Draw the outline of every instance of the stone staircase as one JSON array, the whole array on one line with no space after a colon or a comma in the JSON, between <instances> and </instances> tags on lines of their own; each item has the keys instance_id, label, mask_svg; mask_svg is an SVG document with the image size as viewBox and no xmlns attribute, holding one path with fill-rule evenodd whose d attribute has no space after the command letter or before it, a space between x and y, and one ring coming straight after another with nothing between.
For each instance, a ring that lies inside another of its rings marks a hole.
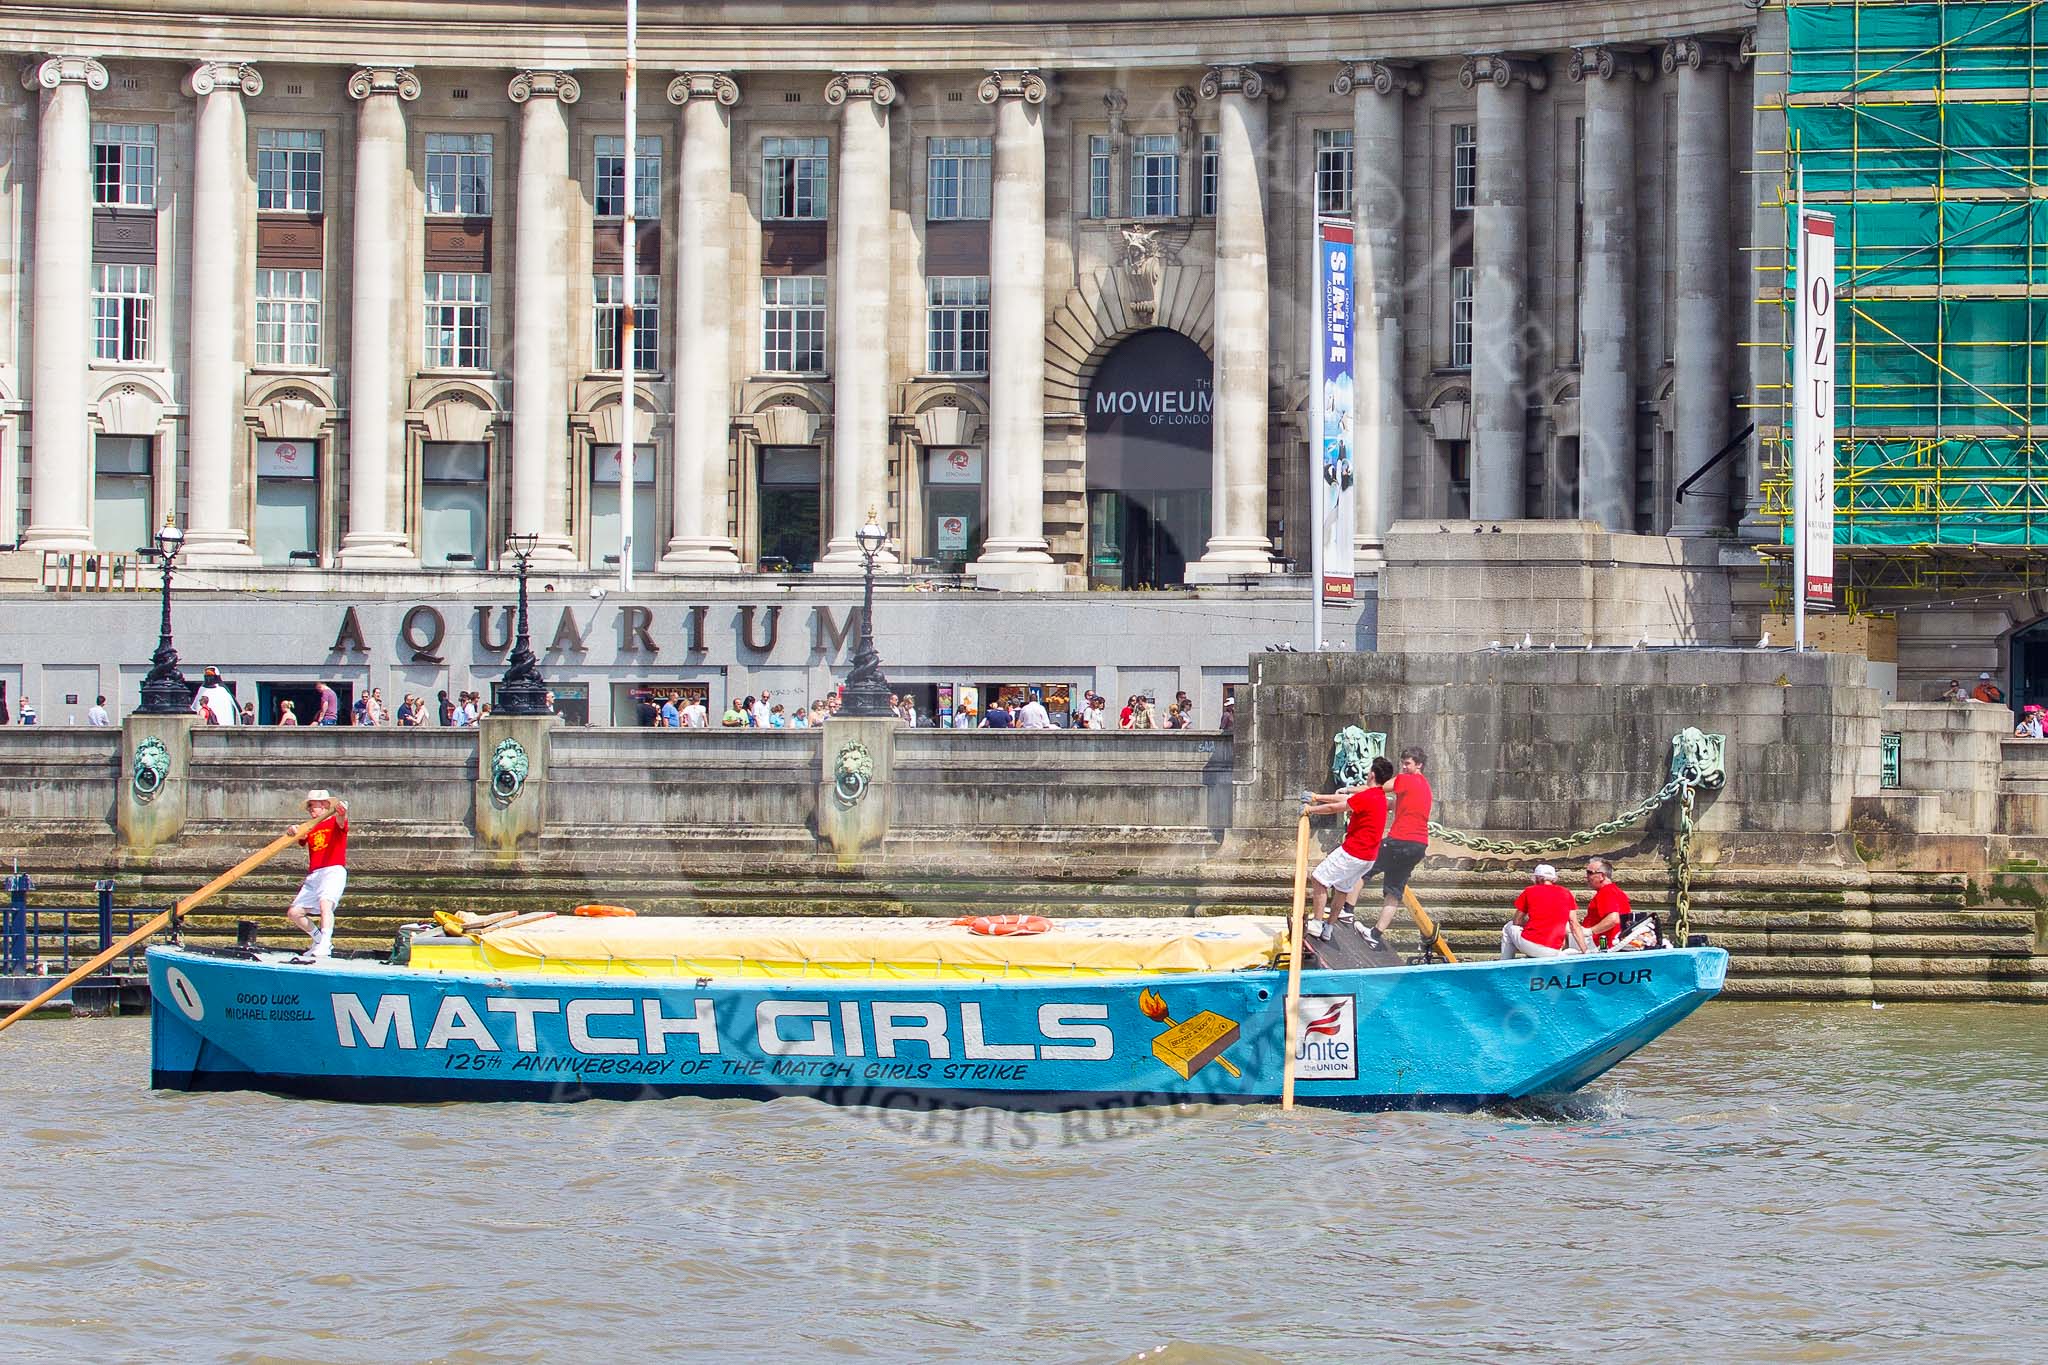
<instances>
[{"instance_id":1,"label":"stone staircase","mask_svg":"<svg viewBox=\"0 0 2048 1365\"><path fill-rule=\"evenodd\" d=\"M537 871L515 865L489 875L424 856L405 868L361 868L353 872L338 937L343 948L382 949L402 923L424 919L434 910L567 909L588 901L622 902L646 914L767 915L954 915L974 913L1150 915L1286 913L1290 888L1222 862L1190 860L1174 873L1117 865L1117 859L1022 860L1008 873L949 874L919 869L841 871L812 860L756 859L734 852L683 873L661 854L634 861L604 858L604 872ZM1728 997L1771 1000L2048 1000L2048 959L2034 910L1972 904L1964 878L1948 874L1864 873L1858 869L1723 869L1697 875L1690 929L1732 953ZM1497 954L1499 928L1525 879L1521 873L1425 864L1415 888L1461 957ZM238 919L255 919L267 942L294 942L280 917L298 883L298 873L283 865L254 873L187 920L194 941L230 940ZM154 866L120 873L117 905L162 906L203 879L183 870ZM1655 909L1671 927L1671 885L1661 865L1649 862L1620 869L1638 909ZM90 875L39 874L32 904L91 904ZM1396 946L1411 946L1414 932L1404 918L1396 924Z\"/></svg>"}]
</instances>

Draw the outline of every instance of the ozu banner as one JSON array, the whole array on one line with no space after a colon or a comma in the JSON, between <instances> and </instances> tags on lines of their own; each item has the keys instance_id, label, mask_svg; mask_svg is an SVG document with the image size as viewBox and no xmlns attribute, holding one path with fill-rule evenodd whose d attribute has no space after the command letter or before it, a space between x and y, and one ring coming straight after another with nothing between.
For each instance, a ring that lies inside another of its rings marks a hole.
<instances>
[{"instance_id":1,"label":"ozu banner","mask_svg":"<svg viewBox=\"0 0 2048 1365\"><path fill-rule=\"evenodd\" d=\"M1322 601L1349 605L1355 598L1354 542L1354 442L1355 438L1353 225L1345 219L1318 220L1316 237L1318 313L1315 330L1316 361L1311 406L1314 417L1314 449L1316 461L1318 559Z\"/></svg>"},{"instance_id":2,"label":"ozu banner","mask_svg":"<svg viewBox=\"0 0 2048 1365\"><path fill-rule=\"evenodd\" d=\"M1835 498L1835 223L1831 214L1799 210L1796 317L1798 344L1795 361L1796 404L1794 418L1795 561L1799 567L1800 588L1808 604L1831 606L1834 600Z\"/></svg>"}]
</instances>

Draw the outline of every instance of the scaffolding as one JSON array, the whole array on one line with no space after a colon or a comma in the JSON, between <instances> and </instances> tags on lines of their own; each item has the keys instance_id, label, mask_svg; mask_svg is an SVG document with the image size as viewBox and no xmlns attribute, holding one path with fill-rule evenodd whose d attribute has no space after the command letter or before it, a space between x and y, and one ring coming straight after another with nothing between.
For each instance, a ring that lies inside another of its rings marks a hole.
<instances>
[{"instance_id":1,"label":"scaffolding","mask_svg":"<svg viewBox=\"0 0 2048 1365\"><path fill-rule=\"evenodd\" d=\"M1790 542L1788 341L1793 331L1788 281L1794 172L1803 169L1806 204L1836 217L1839 316L1836 534L1854 608L1873 590L1946 593L2005 577L2014 592L2040 586L2048 562L2048 306L2048 105L2034 102L2048 80L2048 9L2036 3L1790 2L1783 9L1783 53L1759 52L1759 106L1783 114L1783 145L1757 148L1767 213L1779 214L1757 258L1762 305L1782 311L1780 322L1763 341L1781 364L1758 367L1755 399L1764 461L1763 510Z\"/></svg>"}]
</instances>

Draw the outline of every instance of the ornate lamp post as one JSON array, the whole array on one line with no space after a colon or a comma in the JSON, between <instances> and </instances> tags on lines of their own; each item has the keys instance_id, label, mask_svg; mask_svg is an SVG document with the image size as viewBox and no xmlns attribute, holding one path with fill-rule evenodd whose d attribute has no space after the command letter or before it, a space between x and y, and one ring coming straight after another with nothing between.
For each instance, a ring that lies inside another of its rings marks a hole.
<instances>
[{"instance_id":1,"label":"ornate lamp post","mask_svg":"<svg viewBox=\"0 0 2048 1365\"><path fill-rule=\"evenodd\" d=\"M515 637L497 692L496 711L500 714L519 716L536 716L549 714L546 685L539 669L538 660L530 645L528 617L528 568L538 541L537 532L508 536L508 547L516 561L518 576L518 600Z\"/></svg>"},{"instance_id":2,"label":"ornate lamp post","mask_svg":"<svg viewBox=\"0 0 2048 1365\"><path fill-rule=\"evenodd\" d=\"M867 522L855 535L864 558L864 593L860 635L851 670L842 693L841 715L856 718L886 718L892 714L889 705L891 687L883 673L872 630L875 558L885 544L885 531L877 524L875 511L871 506Z\"/></svg>"},{"instance_id":3,"label":"ornate lamp post","mask_svg":"<svg viewBox=\"0 0 2048 1365\"><path fill-rule=\"evenodd\" d=\"M184 539L183 532L168 515L155 536L156 552L161 564L161 614L159 643L152 657L152 666L141 687L140 714L171 715L190 713L192 707L193 689L179 671L179 657L173 643L171 617L171 584L174 562Z\"/></svg>"}]
</instances>

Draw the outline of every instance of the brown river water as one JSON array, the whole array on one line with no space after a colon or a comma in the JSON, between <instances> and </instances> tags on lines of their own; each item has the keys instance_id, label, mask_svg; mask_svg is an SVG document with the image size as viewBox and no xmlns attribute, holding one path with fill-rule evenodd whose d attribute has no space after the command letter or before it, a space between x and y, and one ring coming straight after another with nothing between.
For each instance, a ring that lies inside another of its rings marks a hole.
<instances>
[{"instance_id":1,"label":"brown river water","mask_svg":"<svg viewBox=\"0 0 2048 1365\"><path fill-rule=\"evenodd\" d=\"M145 1020L35 1022L0 1036L1 1359L444 1361L665 1359L1323 1361L1410 1357L1612 1360L2021 1360L2048 1357L2048 1012L2023 1008L1719 1005L1593 1086L1567 1114L1385 1115L1219 1108L1137 1112L1114 1121L978 1111L938 1119L829 1109L806 1100L360 1107L242 1095L149 1092Z\"/></svg>"}]
</instances>

